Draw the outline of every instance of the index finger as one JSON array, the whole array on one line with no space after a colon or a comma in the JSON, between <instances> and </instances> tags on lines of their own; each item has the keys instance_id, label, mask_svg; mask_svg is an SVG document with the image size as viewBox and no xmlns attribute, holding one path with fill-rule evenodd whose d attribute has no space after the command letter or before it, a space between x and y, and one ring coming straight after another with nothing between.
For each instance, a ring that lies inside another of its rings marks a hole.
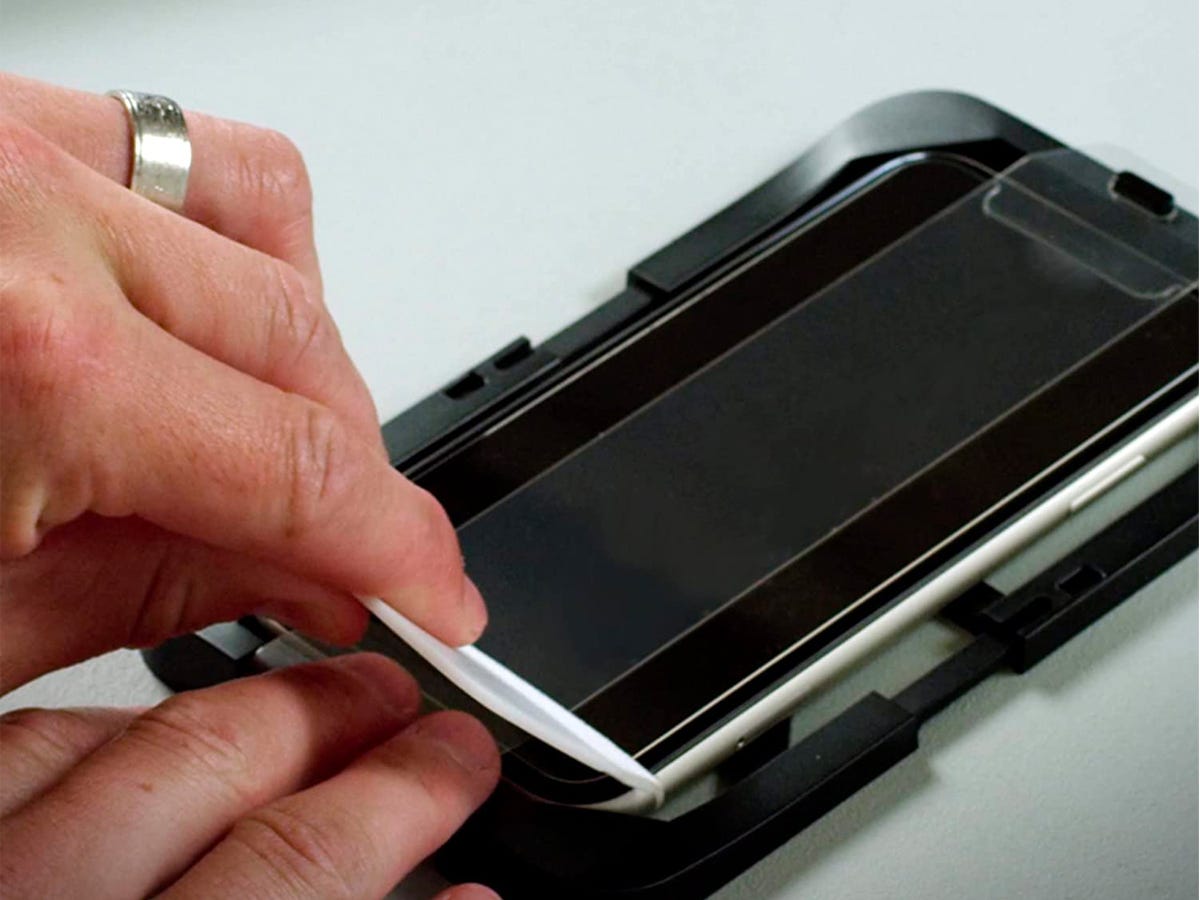
<instances>
[{"instance_id":1,"label":"index finger","mask_svg":"<svg viewBox=\"0 0 1200 900\"><path fill-rule=\"evenodd\" d=\"M70 433L62 436L46 477L50 485L82 480L91 486L89 508L103 515L136 515L167 530L271 562L353 594L379 596L450 644L470 643L482 632L487 616L481 597L465 575L456 533L438 501L394 470L371 443L326 406L269 385L209 357L123 306L117 309L130 320L115 331L113 357L123 359L123 368L90 369L63 386L77 416ZM71 435L104 435L102 443Z\"/></svg>"},{"instance_id":2,"label":"index finger","mask_svg":"<svg viewBox=\"0 0 1200 900\"><path fill-rule=\"evenodd\" d=\"M185 116L193 151L184 215L233 240L290 263L316 285L321 283L313 238L312 193L306 168L298 149L280 133L187 110ZM120 102L114 98L50 85L0 72L0 110L34 129L86 165L122 185L128 185L131 161L129 125Z\"/></svg>"},{"instance_id":3,"label":"index finger","mask_svg":"<svg viewBox=\"0 0 1200 900\"><path fill-rule=\"evenodd\" d=\"M6 861L0 896L143 897L168 882L223 835L232 822L267 803L324 778L409 725L417 716L421 697L415 681L394 662L371 654L357 654L279 670L175 696L134 718L120 734L81 759L37 797L0 822ZM42 855L49 846L70 866L46 866Z\"/></svg>"},{"instance_id":4,"label":"index finger","mask_svg":"<svg viewBox=\"0 0 1200 900\"><path fill-rule=\"evenodd\" d=\"M161 896L170 900L192 897L243 896L288 898L381 897L452 834L496 786L500 770L496 746L481 724L460 713L433 713L368 753L329 780L267 805L237 823L225 838Z\"/></svg>"}]
</instances>

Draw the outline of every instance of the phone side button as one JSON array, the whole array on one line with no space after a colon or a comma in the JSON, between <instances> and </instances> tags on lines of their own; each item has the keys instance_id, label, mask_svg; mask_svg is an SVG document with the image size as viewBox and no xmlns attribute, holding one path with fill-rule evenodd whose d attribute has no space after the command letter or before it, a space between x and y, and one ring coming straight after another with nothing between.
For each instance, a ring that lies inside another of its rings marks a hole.
<instances>
[{"instance_id":1,"label":"phone side button","mask_svg":"<svg viewBox=\"0 0 1200 900\"><path fill-rule=\"evenodd\" d=\"M1095 483L1084 486L1079 494L1070 501L1069 510L1071 514L1075 514L1111 489L1145 464L1146 460L1145 456L1140 454L1131 458L1113 471L1108 473Z\"/></svg>"}]
</instances>

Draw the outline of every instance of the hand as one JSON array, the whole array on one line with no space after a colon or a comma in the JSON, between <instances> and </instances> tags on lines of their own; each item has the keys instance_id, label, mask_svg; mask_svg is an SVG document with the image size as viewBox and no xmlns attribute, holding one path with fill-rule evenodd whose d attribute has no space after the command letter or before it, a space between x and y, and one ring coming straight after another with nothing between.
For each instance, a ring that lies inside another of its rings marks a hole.
<instances>
[{"instance_id":1,"label":"hand","mask_svg":"<svg viewBox=\"0 0 1200 900\"><path fill-rule=\"evenodd\" d=\"M485 626L484 604L464 573L454 532L437 502L390 469L372 403L321 300L306 172L295 148L277 134L188 113L194 163L183 217L159 208L122 187L129 169L128 125L119 102L0 75L0 576L0 694L49 670L115 647L147 645L212 622L260 612L337 643L357 640L367 619L353 594L379 595L449 642L470 642ZM417 717L417 688L395 664L375 656L355 656L276 672L173 698L151 710L27 710L0 717L0 894L7 897L144 896L367 897L380 895L444 840L493 788L499 771L495 746L480 724L458 713ZM454 898L495 896L482 887L452 888Z\"/></svg>"},{"instance_id":2,"label":"hand","mask_svg":"<svg viewBox=\"0 0 1200 900\"><path fill-rule=\"evenodd\" d=\"M356 655L280 671L174 697L148 712L100 709L16 712L0 717L0 895L13 898L142 897L162 891L162 898L366 898L383 896L409 869L443 842L494 786L498 775L497 751L477 721L458 713L437 713L414 721L419 699L415 683L393 663L378 656ZM459 900L495 898L485 887L460 886L441 896Z\"/></svg>"},{"instance_id":3,"label":"hand","mask_svg":"<svg viewBox=\"0 0 1200 900\"><path fill-rule=\"evenodd\" d=\"M119 101L0 75L0 421L0 558L4 558L2 607L5 651L0 657L0 691L44 672L118 646L144 646L215 621L261 612L334 642L353 642L367 621L353 594L379 595L444 640L461 645L478 637L487 617L479 594L465 577L454 532L437 501L390 469L372 403L324 305L312 237L311 199L305 168L294 146L277 134L188 112L194 160L184 216L162 209L122 187L130 167L128 125Z\"/></svg>"}]
</instances>

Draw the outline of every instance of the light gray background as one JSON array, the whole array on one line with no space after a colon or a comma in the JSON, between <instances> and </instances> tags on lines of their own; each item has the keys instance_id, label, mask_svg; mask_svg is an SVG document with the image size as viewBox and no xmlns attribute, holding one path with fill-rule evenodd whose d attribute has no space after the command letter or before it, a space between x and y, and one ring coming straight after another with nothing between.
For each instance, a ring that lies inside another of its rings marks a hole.
<instances>
[{"instance_id":1,"label":"light gray background","mask_svg":"<svg viewBox=\"0 0 1200 900\"><path fill-rule=\"evenodd\" d=\"M391 416L520 333L539 341L616 291L631 264L771 174L840 119L885 95L922 87L949 87L979 94L1077 146L1123 146L1168 179L1194 186L1197 161L1197 7L1191 0L1155 3L958 2L650 3L310 2L0 0L0 68L94 91L118 86L166 92L192 108L269 125L290 134L305 152L314 182L328 301L385 417ZM924 750L722 891L722 898L1194 897L1197 893L1197 583L1194 556L1029 676L989 682L925 731ZM146 702L164 695L131 653L118 653L36 682L0 701L0 706ZM421 872L402 894L425 897L437 880Z\"/></svg>"}]
</instances>

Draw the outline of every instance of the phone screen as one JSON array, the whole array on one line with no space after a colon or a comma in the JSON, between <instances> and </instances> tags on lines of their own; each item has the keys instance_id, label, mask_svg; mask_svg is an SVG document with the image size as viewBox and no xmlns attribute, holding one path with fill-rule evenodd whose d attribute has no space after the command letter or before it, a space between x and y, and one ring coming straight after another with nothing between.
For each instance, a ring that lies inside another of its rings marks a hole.
<instances>
[{"instance_id":1,"label":"phone screen","mask_svg":"<svg viewBox=\"0 0 1200 900\"><path fill-rule=\"evenodd\" d=\"M1179 339L1155 332L1123 357L1083 364L1162 307L1164 300L1135 298L1050 247L996 222L985 240L941 216L910 235L912 209L965 197L987 177L958 164L921 160L889 173L871 190L837 208L817 230L798 231L709 289L683 313L596 367L593 389L627 398L627 407L606 408L610 420L581 440L579 422L595 414L586 377L553 397L557 417L541 409L541 436L559 455L517 484L507 463L502 494L477 489L488 467L443 466L430 485L455 514L468 571L488 601L491 622L478 646L648 762L671 752L746 693L749 681L795 666L851 628L866 593L970 523L1124 412L1190 360L1191 348L1139 361L1147 346ZM512 461L521 445L519 417L506 452L504 428L488 436L494 458ZM903 251L876 254L866 278L855 265L903 235ZM722 325L739 319L743 334ZM708 355L697 365L696 344Z\"/></svg>"}]
</instances>

